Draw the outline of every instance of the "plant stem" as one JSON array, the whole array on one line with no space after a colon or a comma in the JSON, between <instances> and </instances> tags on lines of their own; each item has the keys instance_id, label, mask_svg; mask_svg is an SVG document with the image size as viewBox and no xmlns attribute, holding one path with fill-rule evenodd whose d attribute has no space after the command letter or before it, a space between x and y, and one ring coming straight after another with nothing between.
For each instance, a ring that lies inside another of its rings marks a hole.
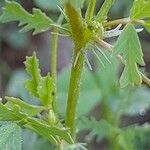
<instances>
[{"instance_id":1,"label":"plant stem","mask_svg":"<svg viewBox=\"0 0 150 150\"><path fill-rule=\"evenodd\" d=\"M52 103L54 111L55 113L57 111L56 104L56 99L57 85L56 86L57 82L56 84L57 80L56 82L57 78L57 49L58 35L57 34L53 34L52 37L52 44L51 59L51 74L54 84L53 99L53 103ZM54 29L54 32L58 32L58 30L56 29Z\"/></svg>"},{"instance_id":2,"label":"plant stem","mask_svg":"<svg viewBox=\"0 0 150 150\"><path fill-rule=\"evenodd\" d=\"M111 21L104 23L104 27L110 27L115 26L120 24L124 24L123 25L128 23L132 21L131 20L130 17L126 17L128 18L124 18Z\"/></svg>"},{"instance_id":3,"label":"plant stem","mask_svg":"<svg viewBox=\"0 0 150 150\"><path fill-rule=\"evenodd\" d=\"M142 77L143 82L146 83L149 87L150 85L150 79L144 75L144 74L140 72Z\"/></svg>"},{"instance_id":4,"label":"plant stem","mask_svg":"<svg viewBox=\"0 0 150 150\"><path fill-rule=\"evenodd\" d=\"M58 34L59 30L56 28L54 28L53 31L55 34L52 35L52 44L51 59L51 74L54 84L53 99L53 104L52 102L54 112L56 113L57 111L57 107L56 105L57 101L56 103L57 97L56 98L57 92L57 54L58 38ZM60 24L62 23L64 18L63 14L60 14L59 19L58 17L57 23Z\"/></svg>"},{"instance_id":5,"label":"plant stem","mask_svg":"<svg viewBox=\"0 0 150 150\"><path fill-rule=\"evenodd\" d=\"M84 54L81 52L78 58L77 63L76 60L78 54L76 49L74 52L74 54L72 66L70 82L69 89L67 105L66 118L66 122L65 122L67 127L70 128L72 137L75 139L76 138L75 131L75 123L76 111L77 105L79 94L81 78L82 73L84 65ZM76 64L74 63L76 62Z\"/></svg>"},{"instance_id":6,"label":"plant stem","mask_svg":"<svg viewBox=\"0 0 150 150\"><path fill-rule=\"evenodd\" d=\"M65 4L65 10L68 18L68 22L70 27L72 38L74 45L74 51L72 67L71 71L71 75L70 79L68 95L67 106L65 122L67 128L68 127L70 129L72 137L75 141L76 138L75 127L75 121L77 105L79 94L81 78L82 73L84 65L84 55L82 49L83 48L85 47L86 43L84 40L84 29L82 20L81 9L77 9L77 11L72 4L71 5L70 1L67 1Z\"/></svg>"},{"instance_id":7,"label":"plant stem","mask_svg":"<svg viewBox=\"0 0 150 150\"><path fill-rule=\"evenodd\" d=\"M100 10L97 15L96 20L101 23L102 22L107 18L107 15L109 11L115 0L105 0Z\"/></svg>"},{"instance_id":8,"label":"plant stem","mask_svg":"<svg viewBox=\"0 0 150 150\"><path fill-rule=\"evenodd\" d=\"M131 22L135 24L139 24L144 25L145 21L144 20L134 19L133 19L129 17L125 18L124 18L111 21L104 23L104 25L103 25L105 28L108 27L116 26L120 24L124 25L130 23Z\"/></svg>"}]
</instances>

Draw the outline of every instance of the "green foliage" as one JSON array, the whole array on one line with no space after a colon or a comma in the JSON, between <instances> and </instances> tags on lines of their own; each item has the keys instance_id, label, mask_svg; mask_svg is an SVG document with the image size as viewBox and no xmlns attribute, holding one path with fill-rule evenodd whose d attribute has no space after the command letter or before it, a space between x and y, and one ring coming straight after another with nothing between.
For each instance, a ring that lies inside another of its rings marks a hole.
<instances>
[{"instance_id":1,"label":"green foliage","mask_svg":"<svg viewBox=\"0 0 150 150\"><path fill-rule=\"evenodd\" d=\"M50 74L46 74L48 75L46 77L42 77L40 81L39 82L37 89L38 93L40 99L44 105L44 106L49 107L51 105L52 101L52 94L54 89L54 85L51 76L50 78Z\"/></svg>"},{"instance_id":2,"label":"green foliage","mask_svg":"<svg viewBox=\"0 0 150 150\"><path fill-rule=\"evenodd\" d=\"M21 5L16 2L14 2L6 1L6 4L4 10L3 8L3 13L0 17L0 22L5 23L12 21L20 21L19 26L25 26L20 30L23 32L30 31L28 30L34 29L33 35L34 34L35 34L49 30L51 28L51 24L53 24L53 21L38 9L33 9L33 14L28 13Z\"/></svg>"},{"instance_id":3,"label":"green foliage","mask_svg":"<svg viewBox=\"0 0 150 150\"><path fill-rule=\"evenodd\" d=\"M25 102L18 98L10 97L5 97L8 102L5 104L7 107L12 109L13 108L17 105L19 106L22 111L30 116L33 116L41 112L44 108L45 107L40 106L32 105Z\"/></svg>"},{"instance_id":4,"label":"green foliage","mask_svg":"<svg viewBox=\"0 0 150 150\"><path fill-rule=\"evenodd\" d=\"M140 73L139 73L137 64L142 65L142 66L145 65L143 58L143 55L139 39L135 29L133 25L132 24L128 24L124 29L113 49L114 49L113 53L116 55L121 53L122 54L123 54L125 61L125 68L122 74L120 81L121 87L124 87L130 84L133 85L139 85L142 83L142 79Z\"/></svg>"},{"instance_id":5,"label":"green foliage","mask_svg":"<svg viewBox=\"0 0 150 150\"><path fill-rule=\"evenodd\" d=\"M28 120L29 124L28 122L29 128L30 128L37 133L42 136L50 140L51 142L56 144L57 145L59 141L59 138L57 137L60 137L70 144L74 143L73 142L73 141L70 135L68 130L64 128L61 129L57 127L50 126L47 124L43 122L43 123L36 119L30 118L28 118Z\"/></svg>"},{"instance_id":6,"label":"green foliage","mask_svg":"<svg viewBox=\"0 0 150 150\"><path fill-rule=\"evenodd\" d=\"M13 108L12 109L8 108L1 103L0 104L0 120L3 121L19 121L24 119L24 121L27 117L27 115L23 113L21 113L19 109L20 109L18 105L17 105Z\"/></svg>"},{"instance_id":7,"label":"green foliage","mask_svg":"<svg viewBox=\"0 0 150 150\"><path fill-rule=\"evenodd\" d=\"M111 135L113 134L111 133L119 133L119 129L116 128L111 125L111 124L104 120L97 121L95 118L89 118L91 119L86 118L82 118L78 126L79 126L79 128L83 130L83 129L87 129L91 131L90 132L88 136L89 140L90 139L97 135L99 137L96 139L100 139L100 140L104 138L109 137Z\"/></svg>"},{"instance_id":8,"label":"green foliage","mask_svg":"<svg viewBox=\"0 0 150 150\"><path fill-rule=\"evenodd\" d=\"M26 83L26 88L30 91L33 96L37 96L38 98L38 92L37 88L40 80L41 78L39 66L39 60L37 58L35 53L33 53L33 56L29 57L27 57L25 62L23 63L25 64L27 73L31 76L31 79L27 80Z\"/></svg>"},{"instance_id":9,"label":"green foliage","mask_svg":"<svg viewBox=\"0 0 150 150\"><path fill-rule=\"evenodd\" d=\"M34 97L41 101L41 106L27 103L27 96L21 99L13 97L5 97L6 103L0 103L0 120L13 123L1 126L0 149L11 149L10 144L16 150L21 149L20 143L20 129L17 125L31 130L49 141L60 149L86 149L82 143L74 143L76 140L76 123L82 123L82 129L86 128L91 130L89 137L97 135L100 139L107 138L109 142L109 146L114 150L118 149L129 150L135 149L135 138L138 133L142 132L149 131L149 125L148 129L142 126L135 125L126 127L120 127L122 114L143 113L149 108L149 100L145 101L144 105L140 104L136 95L137 90L132 87L136 85L141 85L142 80L150 86L150 80L138 70L138 65L144 65L143 55L141 45L135 28L133 23L145 26L148 31L150 26L149 20L150 16L149 10L150 4L150 0L135 0L129 18L110 21L107 20L108 13L115 0L105 0L97 15L94 14L96 1L90 0L84 19L80 9L86 0L65 0L62 9L58 7L60 12L60 16L55 23L39 9L33 8L33 13L28 13L19 3L11 1L6 1L5 7L0 18L0 22L5 23L13 21L19 21L19 26L22 26L21 32L25 32L30 30L34 30L33 34L35 34L53 29L54 34L53 41L52 62L52 78L49 73L42 78L39 67L39 61L34 52L32 56L26 58L25 65L26 71L30 78L26 82L26 88L32 95L32 103L34 103ZM57 46L57 37L60 32L70 36L73 41L74 46L72 67L71 70L66 70L59 76L57 81L56 73L53 74L56 70ZM81 85L82 74L85 60L90 67L91 67L86 54L90 48L96 57L100 62L100 71L96 67L93 73L86 69L83 75L83 80ZM102 108L101 120L91 119L80 119L81 116L88 114L98 101L101 102ZM125 67L120 80L121 87L129 87L120 89L117 78L117 63L113 56L116 56L124 63ZM116 36L120 35L115 45L113 46L103 40L105 33ZM47 7L47 1L40 1L33 1L40 7ZM105 53L97 46L97 44L113 53L112 55ZM16 96L22 96L23 92L17 89ZM123 30L120 30L120 24L126 24ZM59 116L65 118L65 126ZM135 107L139 108L139 110L130 111ZM117 28L109 31L113 26L117 26ZM57 104L59 113L55 108L55 103ZM62 24L64 20L65 24L61 26L56 23ZM80 93L80 102L77 101ZM148 96L144 93L146 100ZM67 81L70 76L70 83ZM16 138L14 142L14 134ZM58 96L58 101L55 100ZM56 5L57 1L53 4ZM68 100L66 100L68 94ZM65 105L67 102L67 108ZM7 130L7 132L2 131ZM7 144L5 145L7 139Z\"/></svg>"},{"instance_id":10,"label":"green foliage","mask_svg":"<svg viewBox=\"0 0 150 150\"><path fill-rule=\"evenodd\" d=\"M105 21L107 18L108 11L109 11L115 0L108 0L104 1L104 2L96 17L96 20L100 22L100 23Z\"/></svg>"},{"instance_id":11,"label":"green foliage","mask_svg":"<svg viewBox=\"0 0 150 150\"><path fill-rule=\"evenodd\" d=\"M3 150L10 150L8 149L17 150L21 150L22 141L21 132L21 128L17 125L13 123L6 123L8 124L3 124L0 128L0 149Z\"/></svg>"},{"instance_id":12,"label":"green foliage","mask_svg":"<svg viewBox=\"0 0 150 150\"><path fill-rule=\"evenodd\" d=\"M149 25L150 27L150 10L149 12L150 8L150 1L148 0L135 0L132 8L131 9L131 14L130 12L131 18L138 19L147 19L141 24L145 24L144 25L148 32L150 32Z\"/></svg>"},{"instance_id":13,"label":"green foliage","mask_svg":"<svg viewBox=\"0 0 150 150\"><path fill-rule=\"evenodd\" d=\"M135 0L133 6L131 10L131 17L137 19L141 19L150 18L150 10L149 12L150 8L150 1L148 0Z\"/></svg>"}]
</instances>

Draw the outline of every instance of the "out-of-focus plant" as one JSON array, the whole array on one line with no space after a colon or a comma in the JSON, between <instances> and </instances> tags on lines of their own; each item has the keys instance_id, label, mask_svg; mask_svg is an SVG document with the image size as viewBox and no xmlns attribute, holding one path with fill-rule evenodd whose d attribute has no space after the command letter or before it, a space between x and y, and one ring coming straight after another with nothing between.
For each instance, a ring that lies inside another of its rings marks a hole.
<instances>
[{"instance_id":1,"label":"out-of-focus plant","mask_svg":"<svg viewBox=\"0 0 150 150\"><path fill-rule=\"evenodd\" d=\"M131 9L129 17L110 21L107 20L107 15L115 0L105 0L102 6L95 16L94 10L95 11L96 0L89 0L88 7L84 16L82 18L81 8L85 0L70 1L72 0L64 0L62 3L62 7L58 6L60 13L59 19L55 22L39 9L35 8L33 9L32 13L27 12L19 3L12 1L7 1L0 17L0 22L5 23L13 21L19 21L19 25L21 28L20 32L26 32L33 29L33 35L50 30L52 30L52 41L51 70L51 75L49 72L46 76L42 76L39 66L39 61L36 56L35 51L31 57L26 57L25 66L29 77L26 81L25 86L32 96L36 97L42 105L34 105L26 102L19 98L9 97L4 98L8 101L4 104L0 103L0 121L7 121L3 123L0 129L3 132L0 144L1 149L8 149L12 148L17 150L21 149L21 131L20 127L24 127L33 131L45 138L55 145L57 149L86 149L84 143L78 143L76 140L77 129L76 122L76 113L80 90L81 78L85 61L90 69L93 69L87 57L87 52L91 51L100 62L103 68L108 68L101 70L100 75L114 68L114 57L118 58L125 66L120 79L120 87L117 86L117 77L115 81L111 81L112 74L106 79L98 81L101 83L103 92L102 109L102 120L99 122L100 128L110 132L103 133L103 136L107 136L110 149L114 150L125 149L134 149L134 143L132 142L134 135L138 130L143 129L143 126L120 128L120 117L129 102L130 97L134 86L141 86L142 81L148 85L150 85L150 80L139 70L138 65L144 66L143 54L139 38L137 32L141 32L142 28L136 30L135 25L140 25L146 28L149 33L150 29L150 15L149 11L150 7L150 0L135 0ZM71 38L74 44L73 52L73 56L70 79L68 89L68 93L67 106L65 110L64 125L58 114L59 110L57 103L57 96L59 95L57 89L57 74L56 70L57 66L57 43L59 35L72 37ZM123 99L122 103L119 103L117 108L109 106L110 100L109 93L113 88L118 95L124 94L124 90L129 94L127 98ZM113 46L106 42L104 38L109 38L119 36L118 40ZM102 47L110 52L106 55L101 49ZM89 109L86 109L82 114L86 113ZM122 92L117 92L119 88ZM108 84L105 80L109 80Z\"/></svg>"}]
</instances>

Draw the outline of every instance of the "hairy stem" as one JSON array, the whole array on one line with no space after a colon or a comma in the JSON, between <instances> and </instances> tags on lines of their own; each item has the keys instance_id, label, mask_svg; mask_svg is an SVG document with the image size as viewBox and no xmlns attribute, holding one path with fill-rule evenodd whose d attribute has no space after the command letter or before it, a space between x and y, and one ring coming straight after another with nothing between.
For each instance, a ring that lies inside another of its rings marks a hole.
<instances>
[{"instance_id":1,"label":"hairy stem","mask_svg":"<svg viewBox=\"0 0 150 150\"><path fill-rule=\"evenodd\" d=\"M77 105L79 94L81 78L82 73L84 64L84 55L82 49L83 48L84 48L86 44L84 40L84 30L81 13L81 9L75 9L73 5L72 5L69 0L65 5L65 10L68 18L68 22L70 26L71 33L73 42L74 42L74 50L73 61L72 65L70 81L69 88L67 104L66 116L65 121L66 127L68 127L70 129L72 137L75 139L76 138L75 127L75 121Z\"/></svg>"},{"instance_id":2,"label":"hairy stem","mask_svg":"<svg viewBox=\"0 0 150 150\"><path fill-rule=\"evenodd\" d=\"M84 56L82 52L81 53L78 58L77 63L76 60L77 56L76 50L75 50L72 66L71 76L70 81L68 97L67 105L66 118L66 122L65 122L67 127L70 128L72 137L75 139L76 138L75 131L75 125L76 111L77 105L79 94L81 78L82 73L84 64ZM75 63L76 61L76 64Z\"/></svg>"}]
</instances>

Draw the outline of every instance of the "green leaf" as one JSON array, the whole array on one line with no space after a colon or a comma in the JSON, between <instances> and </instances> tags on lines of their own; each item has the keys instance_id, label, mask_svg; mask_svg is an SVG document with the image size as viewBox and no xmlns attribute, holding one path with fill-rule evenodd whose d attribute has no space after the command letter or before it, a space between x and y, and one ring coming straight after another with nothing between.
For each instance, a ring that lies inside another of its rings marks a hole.
<instances>
[{"instance_id":1,"label":"green leaf","mask_svg":"<svg viewBox=\"0 0 150 150\"><path fill-rule=\"evenodd\" d=\"M132 6L130 14L131 18L138 19L142 19L149 18L150 16L150 0L135 0L133 4L133 8Z\"/></svg>"},{"instance_id":2,"label":"green leaf","mask_svg":"<svg viewBox=\"0 0 150 150\"><path fill-rule=\"evenodd\" d=\"M82 118L78 126L79 126L79 128L83 130L83 129L87 129L91 131L89 134L89 138L93 138L92 137L97 135L99 139L105 138L110 136L111 135L113 134L111 133L119 133L119 129L118 129L114 127L109 123L105 120L101 120L97 121L95 118L91 118L89 119L85 117L83 118Z\"/></svg>"},{"instance_id":3,"label":"green leaf","mask_svg":"<svg viewBox=\"0 0 150 150\"><path fill-rule=\"evenodd\" d=\"M26 83L26 87L29 92L31 92L32 95L38 97L39 97L37 89L38 85L39 82L41 78L39 66L39 61L36 56L35 52L34 51L33 56L27 57L26 56L26 61L23 63L25 64L27 73L31 76L31 79L27 80Z\"/></svg>"},{"instance_id":4,"label":"green leaf","mask_svg":"<svg viewBox=\"0 0 150 150\"><path fill-rule=\"evenodd\" d=\"M25 32L34 29L33 35L34 34L38 34L36 33L44 32L50 29L51 29L52 26L50 25L54 23L50 18L45 15L46 14L40 11L42 10L33 8L33 14L28 13L19 3L11 1L6 1L6 4L2 14L0 17L0 22L5 23L13 21L20 21L19 26L25 25L24 26L21 30L23 32Z\"/></svg>"},{"instance_id":5,"label":"green leaf","mask_svg":"<svg viewBox=\"0 0 150 150\"><path fill-rule=\"evenodd\" d=\"M3 121L20 121L24 119L24 121L27 117L27 115L21 112L20 111L19 107L17 105L12 109L8 108L4 105L1 103L0 104L0 120Z\"/></svg>"},{"instance_id":6,"label":"green leaf","mask_svg":"<svg viewBox=\"0 0 150 150\"><path fill-rule=\"evenodd\" d=\"M39 113L43 110L44 110L44 107L41 106L31 105L25 102L18 98L10 97L5 97L8 101L5 105L6 107L7 105L7 107L12 109L13 108L17 105L19 106L21 111L28 114L29 116L33 116Z\"/></svg>"},{"instance_id":7,"label":"green leaf","mask_svg":"<svg viewBox=\"0 0 150 150\"><path fill-rule=\"evenodd\" d=\"M51 77L50 76L49 72L46 77L42 77L39 83L37 90L38 90L38 94L40 99L44 105L44 106L49 107L50 104L51 106L52 100L52 94L54 90L54 84Z\"/></svg>"},{"instance_id":8,"label":"green leaf","mask_svg":"<svg viewBox=\"0 0 150 150\"><path fill-rule=\"evenodd\" d=\"M126 150L133 150L136 148L134 146L135 132L132 128L127 128L129 129L123 130L122 131L120 135L118 135L116 142L117 140L118 145L120 145L121 149Z\"/></svg>"},{"instance_id":9,"label":"green leaf","mask_svg":"<svg viewBox=\"0 0 150 150\"><path fill-rule=\"evenodd\" d=\"M50 126L37 120L32 118L28 118L28 125L31 125L26 127L28 127L36 132L40 135L50 140L51 142L51 139L55 140L56 143L58 139L57 140L57 136L61 138L62 139L63 139L70 144L74 143L73 142L73 141L70 135L69 130L68 130L64 128L60 128L52 126Z\"/></svg>"},{"instance_id":10,"label":"green leaf","mask_svg":"<svg viewBox=\"0 0 150 150\"><path fill-rule=\"evenodd\" d=\"M107 15L111 7L115 1L116 0L105 0L97 15L96 17L96 21L100 22L100 23L106 20L107 19Z\"/></svg>"},{"instance_id":11,"label":"green leaf","mask_svg":"<svg viewBox=\"0 0 150 150\"><path fill-rule=\"evenodd\" d=\"M21 132L21 128L15 124L13 123L8 123L10 124L5 124L0 127L0 149L3 150L21 150L22 148L21 149L22 141Z\"/></svg>"},{"instance_id":12,"label":"green leaf","mask_svg":"<svg viewBox=\"0 0 150 150\"><path fill-rule=\"evenodd\" d=\"M123 73L122 73L120 81L121 87L125 87L130 84L133 85L140 85L142 82L141 76L139 72L137 64L141 65L145 65L143 58L143 54L139 39L135 29L133 25L132 24L128 24L124 29L115 45L113 49L113 54L117 55L118 54L123 54L123 56L125 60L125 67Z\"/></svg>"}]
</instances>

